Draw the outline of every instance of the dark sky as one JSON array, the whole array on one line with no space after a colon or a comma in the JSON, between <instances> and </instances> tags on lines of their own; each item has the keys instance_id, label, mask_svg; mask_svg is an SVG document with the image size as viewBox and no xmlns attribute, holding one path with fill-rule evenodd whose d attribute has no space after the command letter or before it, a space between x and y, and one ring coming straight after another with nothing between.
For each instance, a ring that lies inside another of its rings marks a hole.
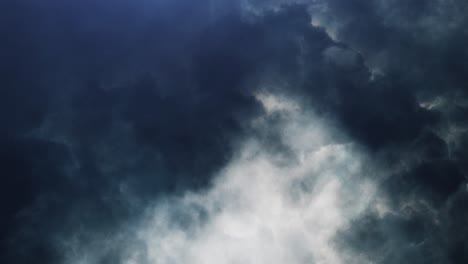
<instances>
[{"instance_id":1,"label":"dark sky","mask_svg":"<svg viewBox=\"0 0 468 264\"><path fill-rule=\"evenodd\" d=\"M41 0L0 0L0 263L127 264L221 264L252 263L333 264L468 263L468 2L464 0L211 0Z\"/></svg>"}]
</instances>

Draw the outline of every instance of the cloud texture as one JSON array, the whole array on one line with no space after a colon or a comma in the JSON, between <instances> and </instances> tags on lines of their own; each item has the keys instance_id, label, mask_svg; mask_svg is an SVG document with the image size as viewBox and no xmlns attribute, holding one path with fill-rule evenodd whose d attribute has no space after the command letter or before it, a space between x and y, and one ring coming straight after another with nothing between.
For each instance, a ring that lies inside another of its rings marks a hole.
<instances>
[{"instance_id":1,"label":"cloud texture","mask_svg":"<svg viewBox=\"0 0 468 264\"><path fill-rule=\"evenodd\" d=\"M468 37L465 1L339 0L275 1L271 0L207 1L177 0L98 1L8 0L0 2L0 88L0 205L0 263L14 263L274 263L465 263L468 259L467 229L468 117L467 81Z\"/></svg>"},{"instance_id":2,"label":"cloud texture","mask_svg":"<svg viewBox=\"0 0 468 264\"><path fill-rule=\"evenodd\" d=\"M206 190L167 197L151 206L141 221L124 232L86 246L71 244L68 263L98 263L108 254L107 249L113 247L115 243L123 243L124 252L120 259L124 263L332 263L362 263L358 256L344 253L333 240L336 231L348 229L350 222L370 206L371 202L376 206L385 206L376 194L376 188L366 171L365 157L350 143L334 141L333 130L312 114L284 99L261 94L260 99L268 109L267 113L252 122L255 130L273 129L271 116L276 114L279 138L288 149L288 153L270 152L258 138L249 138L242 142L238 153L215 177L213 183Z\"/></svg>"}]
</instances>

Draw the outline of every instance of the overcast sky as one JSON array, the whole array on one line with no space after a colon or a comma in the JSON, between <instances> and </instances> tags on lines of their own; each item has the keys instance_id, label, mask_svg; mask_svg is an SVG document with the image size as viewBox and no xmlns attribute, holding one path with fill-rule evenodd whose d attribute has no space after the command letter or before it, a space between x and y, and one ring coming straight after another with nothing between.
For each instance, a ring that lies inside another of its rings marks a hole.
<instances>
[{"instance_id":1,"label":"overcast sky","mask_svg":"<svg viewBox=\"0 0 468 264\"><path fill-rule=\"evenodd\" d=\"M0 263L103 264L349 264L468 264L468 1L462 0L261 0L0 0Z\"/></svg>"}]
</instances>

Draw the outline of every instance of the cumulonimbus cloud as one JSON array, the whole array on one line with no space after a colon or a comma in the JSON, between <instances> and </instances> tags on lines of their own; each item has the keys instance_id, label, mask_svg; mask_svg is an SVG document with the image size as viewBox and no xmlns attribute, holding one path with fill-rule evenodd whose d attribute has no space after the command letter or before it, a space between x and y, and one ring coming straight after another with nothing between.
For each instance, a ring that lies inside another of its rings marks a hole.
<instances>
[{"instance_id":1,"label":"cumulonimbus cloud","mask_svg":"<svg viewBox=\"0 0 468 264\"><path fill-rule=\"evenodd\" d=\"M0 2L1 30L9 39L0 43L2 62L0 117L2 121L0 144L2 212L0 219L0 263L20 263L260 263L468 263L467 193L466 185L468 172L467 33L467 1L345 0L320 0L112 1L44 1L16 0ZM264 87L264 93L251 87Z\"/></svg>"},{"instance_id":2,"label":"cumulonimbus cloud","mask_svg":"<svg viewBox=\"0 0 468 264\"><path fill-rule=\"evenodd\" d=\"M260 92L257 97L265 109L264 113L252 122L253 129L260 130L257 136L248 137L240 144L236 155L215 177L210 187L203 191L190 191L156 201L137 225L133 225L131 231L123 231L112 238L103 239L97 247L105 250L107 244L130 232L137 246L128 245L120 259L121 263L185 263L189 264L234 263L328 263L332 264L347 263L361 263L365 260L336 244L334 239L337 232L348 228L351 221L377 203L377 186L366 174L370 165L368 159L353 143L340 140L335 128L293 100ZM69 248L69 263L98 263L106 251L93 248ZM261 140L262 130L276 129L280 140L288 153L287 158L280 152L269 151Z\"/></svg>"}]
</instances>

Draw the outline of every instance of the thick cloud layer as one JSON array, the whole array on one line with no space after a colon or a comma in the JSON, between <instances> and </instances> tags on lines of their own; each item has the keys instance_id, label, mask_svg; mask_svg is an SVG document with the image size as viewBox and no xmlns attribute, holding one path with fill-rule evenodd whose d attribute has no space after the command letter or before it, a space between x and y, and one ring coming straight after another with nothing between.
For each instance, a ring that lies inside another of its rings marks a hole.
<instances>
[{"instance_id":1,"label":"thick cloud layer","mask_svg":"<svg viewBox=\"0 0 468 264\"><path fill-rule=\"evenodd\" d=\"M467 4L461 0L441 1L363 0L234 1L150 0L126 1L58 1L8 0L0 2L0 124L1 214L0 223L0 263L262 263L464 263L468 261L467 198L468 148L467 97Z\"/></svg>"},{"instance_id":2,"label":"thick cloud layer","mask_svg":"<svg viewBox=\"0 0 468 264\"><path fill-rule=\"evenodd\" d=\"M207 190L186 193L157 201L147 211L142 221L130 226L120 233L103 239L95 239L91 245L67 244L67 263L100 263L116 245L121 244L120 260L124 263L308 263L360 263L361 259L356 255L344 254L333 241L334 234L341 229L346 229L351 220L368 208L370 203L374 206L384 206L376 195L376 188L370 179L366 177L366 159L354 145L346 142L336 143L336 132L312 113L305 111L293 101L268 95L259 95L259 100L265 105L267 112L253 121L252 126L260 135L273 128L289 151L285 153L271 152L262 144L271 144L255 137L245 139L239 146L239 152L218 174Z\"/></svg>"}]
</instances>

